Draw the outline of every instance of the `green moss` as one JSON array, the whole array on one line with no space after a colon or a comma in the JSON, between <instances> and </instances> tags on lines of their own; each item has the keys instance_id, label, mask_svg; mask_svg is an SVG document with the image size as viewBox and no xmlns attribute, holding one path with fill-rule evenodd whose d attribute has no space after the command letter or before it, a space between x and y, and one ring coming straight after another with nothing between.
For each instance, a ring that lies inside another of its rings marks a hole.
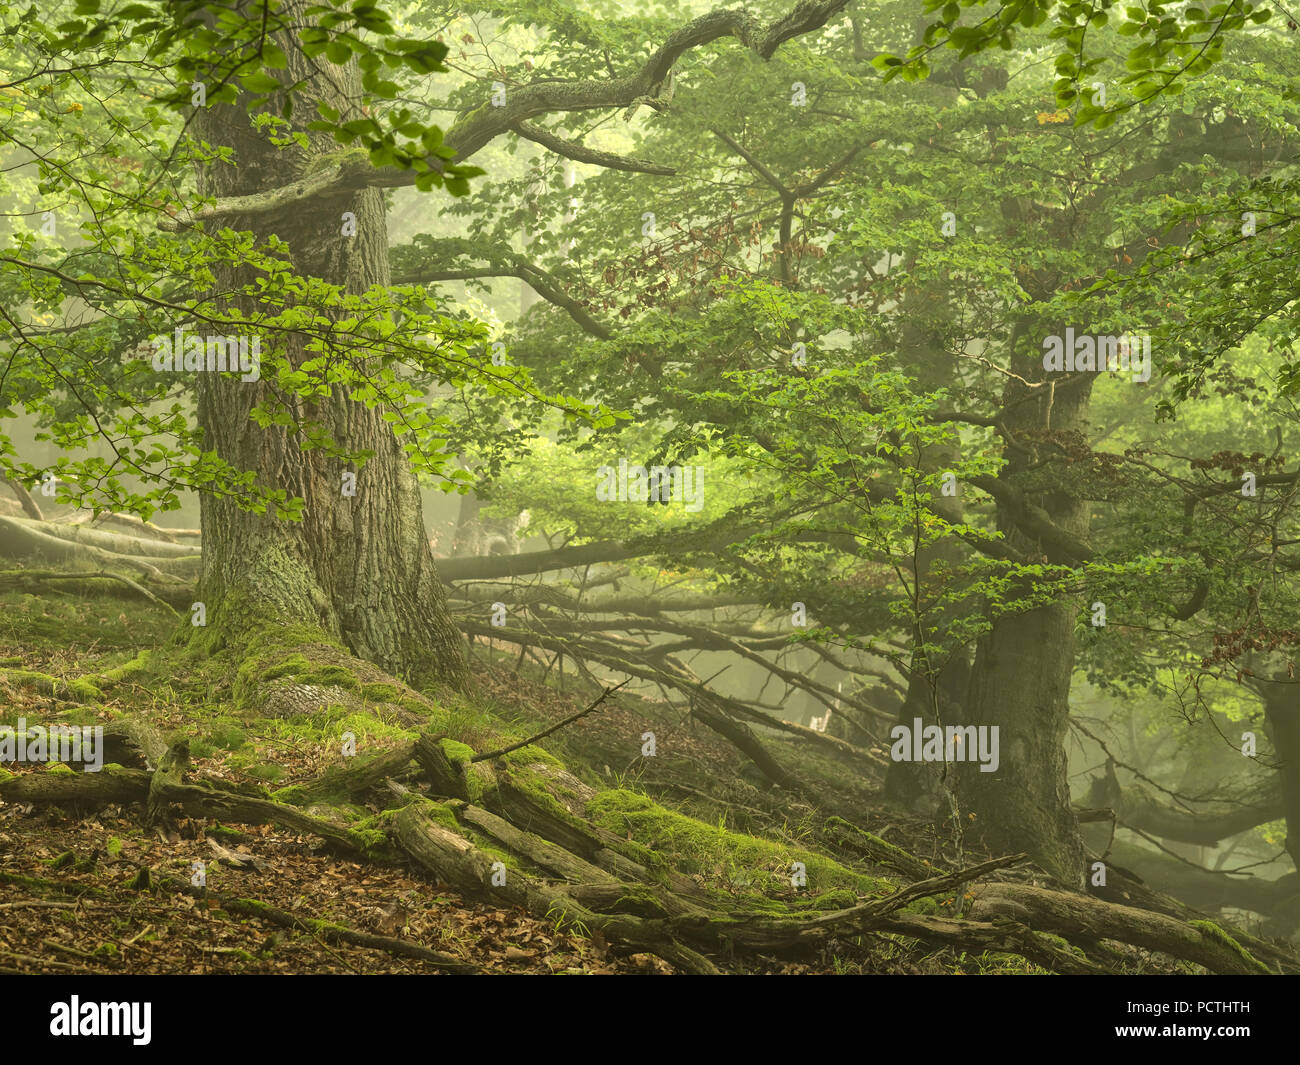
<instances>
[{"instance_id":1,"label":"green moss","mask_svg":"<svg viewBox=\"0 0 1300 1065\"><path fill-rule=\"evenodd\" d=\"M0 767L0 783L12 778L16 775L11 772Z\"/></svg>"},{"instance_id":2,"label":"green moss","mask_svg":"<svg viewBox=\"0 0 1300 1065\"><path fill-rule=\"evenodd\" d=\"M925 897L916 900L902 908L902 912L919 914L924 915L935 915L941 912L940 904L932 897Z\"/></svg>"},{"instance_id":3,"label":"green moss","mask_svg":"<svg viewBox=\"0 0 1300 1065\"><path fill-rule=\"evenodd\" d=\"M296 682L323 687L339 687L350 691L358 688L359 683L353 671L343 666L314 663L310 662L303 654L297 653L288 656L273 666L262 671L259 678L263 684L285 677L293 677Z\"/></svg>"},{"instance_id":4,"label":"green moss","mask_svg":"<svg viewBox=\"0 0 1300 1065\"><path fill-rule=\"evenodd\" d=\"M1039 939L1047 941L1058 948L1086 960L1088 955L1081 949L1062 937L1054 934L1043 932L1035 932L1034 935Z\"/></svg>"},{"instance_id":5,"label":"green moss","mask_svg":"<svg viewBox=\"0 0 1300 1065\"><path fill-rule=\"evenodd\" d=\"M431 705L407 690L388 683L362 683L358 690L364 702L393 705L428 720L431 725L445 730L447 718L445 710Z\"/></svg>"},{"instance_id":6,"label":"green moss","mask_svg":"<svg viewBox=\"0 0 1300 1065\"><path fill-rule=\"evenodd\" d=\"M264 683L279 679L286 676L306 674L312 670L312 664L301 654L292 654L279 661L276 665L261 672L259 678Z\"/></svg>"},{"instance_id":7,"label":"green moss","mask_svg":"<svg viewBox=\"0 0 1300 1065\"><path fill-rule=\"evenodd\" d=\"M377 829L368 829L354 828L349 831L349 836L358 847L366 854L376 854L387 850L389 846L389 838L385 831Z\"/></svg>"},{"instance_id":8,"label":"green moss","mask_svg":"<svg viewBox=\"0 0 1300 1065\"><path fill-rule=\"evenodd\" d=\"M206 738L215 747L227 750L236 750L248 742L248 738L243 728L228 719L220 719L207 731Z\"/></svg>"},{"instance_id":9,"label":"green moss","mask_svg":"<svg viewBox=\"0 0 1300 1065\"><path fill-rule=\"evenodd\" d=\"M421 810L442 826L460 834L462 830L453 810L449 805L428 800L421 803Z\"/></svg>"},{"instance_id":10,"label":"green moss","mask_svg":"<svg viewBox=\"0 0 1300 1065\"><path fill-rule=\"evenodd\" d=\"M106 844L106 851L110 856L115 858L119 856L123 848L123 840L117 837L111 837Z\"/></svg>"},{"instance_id":11,"label":"green moss","mask_svg":"<svg viewBox=\"0 0 1300 1065\"><path fill-rule=\"evenodd\" d=\"M526 794L530 801L556 819L587 835L591 833L590 825L557 798L557 794L568 798L579 806L587 800L569 788L558 778L558 774L567 771L560 762L540 748L529 746L504 756L506 780L510 786ZM654 865L653 861L647 862L648 852L638 847L639 853L631 853L631 848L620 846L629 856L645 864ZM539 765L554 771L554 775L538 772Z\"/></svg>"},{"instance_id":12,"label":"green moss","mask_svg":"<svg viewBox=\"0 0 1300 1065\"><path fill-rule=\"evenodd\" d=\"M468 766L475 754L474 750L468 745L445 737L439 742L444 753L452 764Z\"/></svg>"},{"instance_id":13,"label":"green moss","mask_svg":"<svg viewBox=\"0 0 1300 1065\"><path fill-rule=\"evenodd\" d=\"M495 775L492 769L484 763L475 763L468 766L466 777L470 800L477 805L481 805L485 797L496 785Z\"/></svg>"},{"instance_id":14,"label":"green moss","mask_svg":"<svg viewBox=\"0 0 1300 1065\"><path fill-rule=\"evenodd\" d=\"M149 650L145 650L121 665L99 673L96 678L107 687L150 672L150 668L153 652Z\"/></svg>"},{"instance_id":15,"label":"green moss","mask_svg":"<svg viewBox=\"0 0 1300 1065\"><path fill-rule=\"evenodd\" d=\"M535 745L530 745L504 755L501 759L512 769L518 768L523 769L536 764L546 764L556 769L562 770L566 768L560 761L543 749Z\"/></svg>"},{"instance_id":16,"label":"green moss","mask_svg":"<svg viewBox=\"0 0 1300 1065\"><path fill-rule=\"evenodd\" d=\"M246 771L249 775L258 779L276 782L284 776L285 770L282 765L271 763L263 763L259 765L250 766Z\"/></svg>"},{"instance_id":17,"label":"green moss","mask_svg":"<svg viewBox=\"0 0 1300 1065\"><path fill-rule=\"evenodd\" d=\"M1267 967L1256 959L1220 926L1213 922L1205 920L1194 920L1189 922L1191 926L1195 928L1205 937L1219 943L1236 953L1243 961L1264 975L1272 973Z\"/></svg>"},{"instance_id":18,"label":"green moss","mask_svg":"<svg viewBox=\"0 0 1300 1065\"><path fill-rule=\"evenodd\" d=\"M643 795L621 789L598 793L587 806L588 817L596 824L621 837L631 836L634 841L664 856L671 865L685 873L700 875L721 884L736 878L749 879L765 895L792 894L791 871L796 861L804 864L809 890L821 897L825 892L843 890L836 902L860 895L875 893L888 886L887 882L853 871L828 858L788 844L732 832L665 809Z\"/></svg>"},{"instance_id":19,"label":"green moss","mask_svg":"<svg viewBox=\"0 0 1300 1065\"><path fill-rule=\"evenodd\" d=\"M61 763L49 763L46 767L45 772L52 775L74 776L78 774L70 767Z\"/></svg>"},{"instance_id":20,"label":"green moss","mask_svg":"<svg viewBox=\"0 0 1300 1065\"><path fill-rule=\"evenodd\" d=\"M809 908L820 911L834 911L848 908L857 904L860 900L854 892L844 889L838 889L822 894L814 899Z\"/></svg>"},{"instance_id":21,"label":"green moss","mask_svg":"<svg viewBox=\"0 0 1300 1065\"><path fill-rule=\"evenodd\" d=\"M132 603L127 624L109 624L104 595L99 592L84 599L53 597L11 591L0 596L0 640L22 647L30 657L46 654L64 654L71 648L84 649L98 655L126 652L134 654L144 647L151 647L163 642L176 627L174 615L166 607L141 601L135 594L128 592ZM6 659L1 667L22 667L23 659ZM105 589L103 581L96 588ZM119 612L112 606L114 616Z\"/></svg>"},{"instance_id":22,"label":"green moss","mask_svg":"<svg viewBox=\"0 0 1300 1065\"><path fill-rule=\"evenodd\" d=\"M83 702L102 701L104 697L102 691L88 680L80 678L74 679L66 679L43 673L26 670L4 669L3 676L9 682L26 687L54 697L68 697Z\"/></svg>"}]
</instances>

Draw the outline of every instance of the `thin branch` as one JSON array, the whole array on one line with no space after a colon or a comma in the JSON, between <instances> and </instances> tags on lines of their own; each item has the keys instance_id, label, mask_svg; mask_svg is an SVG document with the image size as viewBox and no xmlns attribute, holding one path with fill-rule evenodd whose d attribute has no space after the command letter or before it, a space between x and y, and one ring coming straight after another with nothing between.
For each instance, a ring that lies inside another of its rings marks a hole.
<instances>
[{"instance_id":1,"label":"thin branch","mask_svg":"<svg viewBox=\"0 0 1300 1065\"><path fill-rule=\"evenodd\" d=\"M607 697L629 683L633 678L630 677L612 688L606 687L600 696L589 706L542 731L524 740L497 750L475 755L470 760L471 764L494 759L523 748L541 740L562 728L590 714L599 708Z\"/></svg>"}]
</instances>

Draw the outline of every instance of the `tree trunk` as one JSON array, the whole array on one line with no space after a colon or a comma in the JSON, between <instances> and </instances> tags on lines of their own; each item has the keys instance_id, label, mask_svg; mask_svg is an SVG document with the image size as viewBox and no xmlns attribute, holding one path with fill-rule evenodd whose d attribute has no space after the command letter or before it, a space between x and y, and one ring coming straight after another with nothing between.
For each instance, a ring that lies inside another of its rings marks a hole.
<instances>
[{"instance_id":1,"label":"tree trunk","mask_svg":"<svg viewBox=\"0 0 1300 1065\"><path fill-rule=\"evenodd\" d=\"M206 446L237 469L255 472L259 482L306 501L301 523L244 511L222 494L202 494L203 567L198 595L222 641L238 641L255 627L296 623L322 631L361 657L414 684L439 680L459 685L467 676L461 637L449 617L424 526L418 484L380 405L371 410L339 393L309 402L292 399L298 420L318 423L341 445L374 453L359 470L319 450L303 451L294 435L280 427L259 428L250 418L250 409L269 398L269 381L245 382L236 374L199 373L198 416ZM306 79L308 85L296 94L292 127L308 136L309 148L277 147L249 128L249 116L237 106L220 105L198 110L194 127L209 144L233 148L236 165L210 164L200 175L201 192L219 197L249 195L291 183L313 157L338 149L329 135L304 129L322 99L347 117L357 117L360 88L355 61L344 67L302 56L296 37L282 35L278 42L288 56L289 70L272 73L284 80ZM385 211L381 191L373 188L281 212L228 219L234 230L251 230L260 242L274 235L286 241L295 272L342 286L351 294L389 283ZM295 369L306 359L301 335L263 337L263 360L282 342ZM217 269L217 291L250 280L248 268ZM356 235L343 236L343 212L355 214ZM355 472L355 494L344 495L344 472ZM246 300L237 306L247 316L260 308ZM268 107L278 113L278 97Z\"/></svg>"},{"instance_id":2,"label":"tree trunk","mask_svg":"<svg viewBox=\"0 0 1300 1065\"><path fill-rule=\"evenodd\" d=\"M941 583L945 573L948 579L960 568L966 553L959 538L948 536L920 547L916 553L914 577L918 611L914 627L906 696L895 721L911 729L916 718L928 725L960 724L971 670L968 648L951 645L944 635L955 616L955 608L935 611L932 604L942 592ZM921 391L932 391L949 385L952 365L944 356L943 338L920 324L926 304L934 306L935 295L920 291L907 311L901 333L901 347L907 367ZM932 815L945 808L942 767L915 761L893 761L886 775L884 794L912 809ZM938 444L915 443L917 467L928 474L952 469L961 456L956 439ZM953 525L963 522L961 497L939 495L930 500L932 509ZM945 649L927 656L923 646Z\"/></svg>"},{"instance_id":3,"label":"tree trunk","mask_svg":"<svg viewBox=\"0 0 1300 1065\"><path fill-rule=\"evenodd\" d=\"M1028 851L1042 867L1069 885L1082 886L1084 850L1070 800L1066 743L1078 602L1066 598L1032 610L1001 615L978 642L966 707L967 724L999 728L1000 764L995 772L983 772L976 761L958 764L958 791L965 813L975 814L971 826L992 846ZM1052 375L1056 385L1032 390L1009 378L1003 405L1006 427L1021 440L1047 440L1027 450L1009 449L1009 463L998 476L999 482L1024 485L1028 501L1042 508L1056 528L1078 541L1086 540L1089 524L1088 503L1069 490L1071 471L1051 442L1084 433L1093 375ZM1060 546L1040 543L1023 534L1010 505L999 500L998 525L1010 546L1033 560L1065 565L1075 560L1062 555ZM1014 370L1030 382L1046 379L1035 330L1018 328L1012 342ZM1052 456L1045 475L1051 488L1038 488L1016 476ZM1018 598L1029 589L1012 585L1006 598ZM1029 333L1020 346L1014 338Z\"/></svg>"},{"instance_id":4,"label":"tree trunk","mask_svg":"<svg viewBox=\"0 0 1300 1065\"><path fill-rule=\"evenodd\" d=\"M1300 685L1282 670L1275 673L1269 681L1260 681L1258 687L1264 700L1269 735L1272 742L1277 760L1283 811L1287 826L1286 850L1296 868L1300 871Z\"/></svg>"}]
</instances>

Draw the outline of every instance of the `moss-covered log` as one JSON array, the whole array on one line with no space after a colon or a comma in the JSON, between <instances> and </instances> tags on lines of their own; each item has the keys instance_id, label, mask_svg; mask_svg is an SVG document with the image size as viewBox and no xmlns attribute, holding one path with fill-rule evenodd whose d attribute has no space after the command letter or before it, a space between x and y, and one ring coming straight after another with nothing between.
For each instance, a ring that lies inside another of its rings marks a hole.
<instances>
[{"instance_id":1,"label":"moss-covered log","mask_svg":"<svg viewBox=\"0 0 1300 1065\"><path fill-rule=\"evenodd\" d=\"M422 868L467 896L494 899L523 907L536 916L600 930L611 941L654 953L685 971L697 974L718 974L718 968L703 955L679 942L665 924L629 915L604 915L592 910L562 890L549 887L516 870L494 868L495 862L448 824L438 821L437 813L446 809L433 804L416 802L401 809L392 823L395 842Z\"/></svg>"},{"instance_id":2,"label":"moss-covered log","mask_svg":"<svg viewBox=\"0 0 1300 1065\"><path fill-rule=\"evenodd\" d=\"M978 888L969 914L976 920L1010 912L1033 928L1058 934L1066 938L1111 939L1157 951L1198 964L1217 974L1252 975L1267 974L1271 971L1218 926L1208 921L1185 922L1159 913L1110 903L1078 893L1053 891L1028 885L997 883Z\"/></svg>"},{"instance_id":3,"label":"moss-covered log","mask_svg":"<svg viewBox=\"0 0 1300 1065\"><path fill-rule=\"evenodd\" d=\"M106 765L97 773L81 773L67 769L38 771L15 775L0 769L0 798L9 803L41 806L75 804L95 807L144 801L148 794L151 775L143 770Z\"/></svg>"},{"instance_id":4,"label":"moss-covered log","mask_svg":"<svg viewBox=\"0 0 1300 1065\"><path fill-rule=\"evenodd\" d=\"M445 737L422 734L414 744L413 755L420 765L434 795L460 799L468 802L471 798L468 777L468 760L463 758L453 760L443 743Z\"/></svg>"},{"instance_id":5,"label":"moss-covered log","mask_svg":"<svg viewBox=\"0 0 1300 1065\"><path fill-rule=\"evenodd\" d=\"M306 806L340 797L355 799L387 779L403 772L413 759L413 744L405 743L393 748L348 759L343 766L333 767L316 779L280 789L274 796L276 801L302 806Z\"/></svg>"}]
</instances>

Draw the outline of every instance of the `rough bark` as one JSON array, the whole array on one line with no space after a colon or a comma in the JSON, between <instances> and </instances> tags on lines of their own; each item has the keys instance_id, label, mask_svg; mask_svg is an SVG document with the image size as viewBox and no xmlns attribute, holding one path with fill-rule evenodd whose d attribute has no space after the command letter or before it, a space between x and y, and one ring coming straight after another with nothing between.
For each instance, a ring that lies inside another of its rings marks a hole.
<instances>
[{"instance_id":1,"label":"rough bark","mask_svg":"<svg viewBox=\"0 0 1300 1065\"><path fill-rule=\"evenodd\" d=\"M1264 699L1269 733L1276 753L1283 811L1287 824L1286 848L1296 869L1300 871L1300 684L1281 673L1270 682L1259 684Z\"/></svg>"},{"instance_id":2,"label":"rough bark","mask_svg":"<svg viewBox=\"0 0 1300 1065\"><path fill-rule=\"evenodd\" d=\"M1083 847L1070 801L1066 741L1078 602L1067 598L1037 608L993 617L991 630L978 641L963 723L1000 728L1000 766L996 772L983 772L977 763L958 763L958 791L965 812L975 813L975 828L994 849L1027 849L1041 866L1070 886L1083 885ZM1012 547L1030 558L1064 565L1075 561L1076 544L1087 539L1089 504L1070 490L1068 463L1051 463L1052 488L1038 488L1029 500L1018 486L1013 493L998 493L998 527ZM1033 388L1009 377L1004 396L1005 424L1011 433L1083 435L1093 374L1076 375L1054 375L1055 385ZM1064 334L1064 325L1019 324L1012 339L1013 366L1029 382L1045 382L1038 337L1050 332ZM1035 476L1028 468L1059 453L1050 444L1045 455L1013 447L997 482L1014 483L1013 478ZM1056 531L1053 544L1025 533L1024 508L1011 505L1016 499L1047 515ZM1010 598L1030 591L1025 583L1008 592Z\"/></svg>"},{"instance_id":3,"label":"rough bark","mask_svg":"<svg viewBox=\"0 0 1300 1065\"><path fill-rule=\"evenodd\" d=\"M199 596L207 606L209 627L226 640L240 642L251 625L300 623L321 630L361 657L408 681L462 684L467 676L461 637L451 622L428 544L416 479L380 405L370 409L340 393L294 403L297 418L316 423L348 448L374 454L358 471L320 449L303 451L295 434L281 427L260 428L250 420L251 408L269 399L273 381L244 382L237 374L198 374L198 415L207 446L237 469L255 472L260 482L305 500L303 520L298 524L241 509L232 499L216 493L202 493L203 567ZM212 165L200 174L201 192L220 197L250 196L287 183L314 159L336 150L328 136L304 129L320 99L352 118L361 94L356 66L321 65L304 57L294 36L286 35L278 42L288 57L288 70L275 76L307 81L295 102L293 127L307 136L309 148L276 147L250 131L247 113L238 106L216 105L195 114L195 131L210 144L232 148L239 166ZM295 272L339 285L355 295L389 282L383 194L375 187L317 200L312 211L299 208L228 217L226 223L263 241L273 235L287 242ZM267 337L267 347L280 345L294 369L306 361L302 336ZM249 282L248 269L219 270L218 291ZM341 236L341 216L349 211L356 215L356 236ZM244 302L235 308L247 317L278 310ZM356 473L355 495L343 495L343 473ZM300 16L305 3L291 0L286 14Z\"/></svg>"},{"instance_id":4,"label":"rough bark","mask_svg":"<svg viewBox=\"0 0 1300 1065\"><path fill-rule=\"evenodd\" d=\"M1220 974L1259 975L1270 972L1266 967L1214 926L1200 927L1151 911L1109 903L1080 894L1051 891L1026 885L1001 883L977 887L970 914L977 920L1006 914L1033 923L1034 927L1070 938L1115 939L1182 958Z\"/></svg>"}]
</instances>

